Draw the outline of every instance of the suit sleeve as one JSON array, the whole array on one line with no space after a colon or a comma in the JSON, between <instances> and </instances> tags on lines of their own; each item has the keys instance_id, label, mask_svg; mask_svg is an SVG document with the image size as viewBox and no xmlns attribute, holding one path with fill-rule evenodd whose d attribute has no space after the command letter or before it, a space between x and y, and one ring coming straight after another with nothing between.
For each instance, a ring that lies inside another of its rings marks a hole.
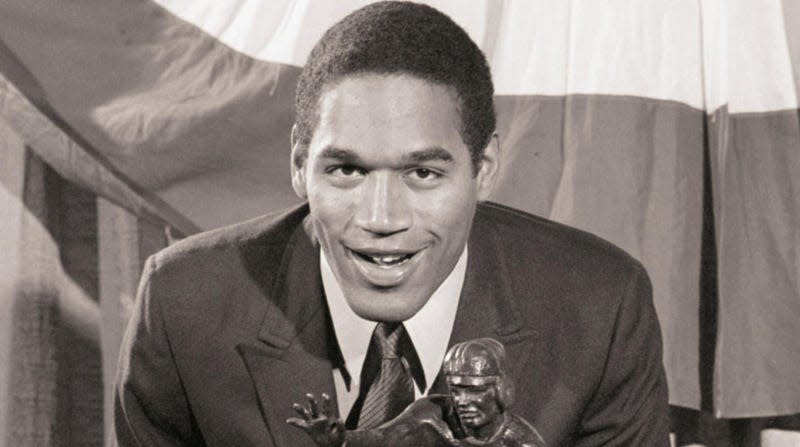
<instances>
[{"instance_id":1,"label":"suit sleeve","mask_svg":"<svg viewBox=\"0 0 800 447\"><path fill-rule=\"evenodd\" d=\"M619 306L602 379L582 418L582 436L576 445L580 447L599 446L670 446L667 386L662 357L662 337L652 298L652 288L644 268L636 262L634 272Z\"/></svg>"},{"instance_id":2,"label":"suit sleeve","mask_svg":"<svg viewBox=\"0 0 800 447\"><path fill-rule=\"evenodd\" d=\"M135 307L124 336L120 352L115 393L114 419L117 442L120 447L139 446L180 446L196 444L197 440L193 438L191 416L175 365L166 332L159 300L155 288L156 276L155 257L150 257L146 263L137 296Z\"/></svg>"}]
</instances>

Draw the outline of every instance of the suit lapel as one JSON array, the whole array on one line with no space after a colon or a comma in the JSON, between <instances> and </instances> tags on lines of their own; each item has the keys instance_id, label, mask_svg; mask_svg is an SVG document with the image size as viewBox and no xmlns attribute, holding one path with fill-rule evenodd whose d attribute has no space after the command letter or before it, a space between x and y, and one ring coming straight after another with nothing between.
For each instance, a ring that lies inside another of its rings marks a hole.
<instances>
[{"instance_id":1,"label":"suit lapel","mask_svg":"<svg viewBox=\"0 0 800 447\"><path fill-rule=\"evenodd\" d=\"M490 337L499 340L506 347L508 367L513 376L518 374L530 355L525 343L537 334L525 326L516 301L521 297L513 297L512 279L506 267L507 258L501 255L504 244L495 227L484 218L479 207L475 217L469 241L469 254L467 270L456 317L448 346L475 338ZM448 391L439 373L430 393L442 393Z\"/></svg>"},{"instance_id":2,"label":"suit lapel","mask_svg":"<svg viewBox=\"0 0 800 447\"><path fill-rule=\"evenodd\" d=\"M288 417L296 416L292 408L292 403L306 404L305 393L312 393L318 397L323 393L330 395L335 407L336 398L331 372L333 359L337 358L334 339L331 335L328 313L320 280L318 252L302 228L298 228L291 237L282 260L280 269L269 296L266 313L257 340L240 344L237 348L247 367L259 399L261 410L276 446L313 446L311 439L300 430L290 426L285 422Z\"/></svg>"}]
</instances>

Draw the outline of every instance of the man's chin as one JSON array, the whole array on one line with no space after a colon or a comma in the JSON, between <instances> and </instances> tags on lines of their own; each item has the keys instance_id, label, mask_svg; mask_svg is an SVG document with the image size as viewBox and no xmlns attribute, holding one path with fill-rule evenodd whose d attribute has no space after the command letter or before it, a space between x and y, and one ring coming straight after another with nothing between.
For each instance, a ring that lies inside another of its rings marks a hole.
<instances>
[{"instance_id":1,"label":"man's chin","mask_svg":"<svg viewBox=\"0 0 800 447\"><path fill-rule=\"evenodd\" d=\"M414 316L424 305L426 300L422 300L411 302L403 298L404 296L402 289L398 290L371 290L367 293L362 292L357 294L351 295L354 298L348 299L348 303L353 311L360 317L372 321L404 321Z\"/></svg>"}]
</instances>

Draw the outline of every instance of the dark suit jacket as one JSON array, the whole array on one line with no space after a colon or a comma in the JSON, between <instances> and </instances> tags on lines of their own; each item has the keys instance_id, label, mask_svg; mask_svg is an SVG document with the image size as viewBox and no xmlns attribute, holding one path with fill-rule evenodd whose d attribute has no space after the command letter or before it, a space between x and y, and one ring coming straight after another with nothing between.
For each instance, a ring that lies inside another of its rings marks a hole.
<instances>
[{"instance_id":1,"label":"dark suit jacket","mask_svg":"<svg viewBox=\"0 0 800 447\"><path fill-rule=\"evenodd\" d=\"M151 257L145 268L134 314L128 326L121 353L115 411L116 432L120 445L305 446L313 445L303 432L286 424L294 402L304 402L306 392L335 394L331 371L341 363L321 283L316 249L302 227L308 206L302 206L279 215L268 216L187 239ZM667 391L663 367L660 331L653 306L649 281L642 266L621 250L588 234L493 203L478 206L469 242L470 250L466 277L450 344L485 335L499 339L507 348L510 373L516 385L516 401L512 410L536 426L549 445L599 446L604 445L668 446ZM446 391L440 378L434 385L434 391Z\"/></svg>"}]
</instances>

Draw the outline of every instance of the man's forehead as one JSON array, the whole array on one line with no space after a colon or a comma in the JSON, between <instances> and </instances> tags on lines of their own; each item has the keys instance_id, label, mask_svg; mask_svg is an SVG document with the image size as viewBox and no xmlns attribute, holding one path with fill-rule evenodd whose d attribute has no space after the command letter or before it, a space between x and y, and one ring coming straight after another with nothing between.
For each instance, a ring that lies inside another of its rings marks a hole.
<instances>
[{"instance_id":1,"label":"man's forehead","mask_svg":"<svg viewBox=\"0 0 800 447\"><path fill-rule=\"evenodd\" d=\"M452 158L460 158L459 153L468 156L468 150L461 138L459 113L455 96L447 87L407 75L366 74L345 79L324 93L320 102L318 123L311 142L318 154L339 156L347 155L347 151L363 153L365 148L374 153L384 155L388 152L406 157L440 156L445 151Z\"/></svg>"},{"instance_id":2,"label":"man's forehead","mask_svg":"<svg viewBox=\"0 0 800 447\"><path fill-rule=\"evenodd\" d=\"M344 108L351 112L361 110L373 116L375 120L389 120L397 116L416 114L425 109L430 109L451 114L458 112L458 97L453 88L439 83L402 73L379 74L375 73L363 73L345 76L324 89L320 97L320 118L325 111L338 111ZM340 117L339 113L327 118Z\"/></svg>"}]
</instances>

